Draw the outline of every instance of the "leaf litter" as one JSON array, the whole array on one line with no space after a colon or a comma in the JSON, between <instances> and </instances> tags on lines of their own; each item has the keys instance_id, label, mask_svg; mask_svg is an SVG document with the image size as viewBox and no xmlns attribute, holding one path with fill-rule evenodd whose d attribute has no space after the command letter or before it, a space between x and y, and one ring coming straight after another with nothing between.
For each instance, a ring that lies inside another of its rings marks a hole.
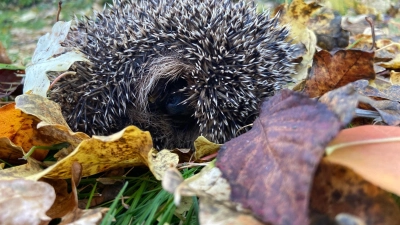
<instances>
[{"instance_id":1,"label":"leaf litter","mask_svg":"<svg viewBox=\"0 0 400 225\"><path fill-rule=\"evenodd\" d=\"M61 224L109 224L116 218L116 224L165 222L174 220L189 224L314 224L397 224L400 219L399 207L389 193L400 195L397 183L399 178L398 155L399 95L399 68L400 42L384 37L376 41L373 34L353 34L358 29L351 29L350 45L342 46L348 35L343 26L353 26L347 17L340 27L338 14L327 11L318 11L321 5L295 0L288 8L282 7L282 22L289 23L292 29L290 37L301 49L296 53L299 61L296 79L303 84L297 83L296 89L303 93L284 90L262 103L260 117L253 123L250 131L221 145L210 142L201 136L194 142L195 152L180 149L156 151L152 147L151 134L132 125L113 135L90 137L86 134L72 131L64 120L58 105L45 98L49 85L45 71L64 70L75 60L81 60L79 53L70 52L73 56L66 61L63 47L59 45L65 36L70 23L58 23L53 29L53 33L42 38L32 65L26 72L31 74L25 84L25 94L17 97L14 103L0 107L0 158L8 168L0 170L0 184L2 188L0 203L1 220L16 224L45 224L55 218L61 218ZM70 144L53 155L47 148L65 142ZM79 202L78 197L82 190L90 190L91 195L82 198L96 201ZM25 154L36 146L45 146L34 151L30 157ZM112 199L108 209L98 206ZM201 171L198 167L216 156ZM82 203L95 208L84 211ZM310 23L313 12L320 16ZM84 185L91 180L95 180L95 186ZM29 202L31 194L35 194L35 201ZM144 168L150 173L137 172ZM135 167L124 173L126 167ZM13 204L14 211L7 210ZM57 52L56 57L46 60ZM46 161L53 156L53 162ZM83 181L77 189L82 176ZM118 214L125 210L126 214Z\"/></svg>"}]
</instances>

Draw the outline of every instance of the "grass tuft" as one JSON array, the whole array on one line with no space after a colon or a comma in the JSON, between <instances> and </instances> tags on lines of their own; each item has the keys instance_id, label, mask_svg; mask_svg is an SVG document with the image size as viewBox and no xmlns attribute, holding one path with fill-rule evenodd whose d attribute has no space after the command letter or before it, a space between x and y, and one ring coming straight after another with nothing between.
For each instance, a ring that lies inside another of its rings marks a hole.
<instances>
[{"instance_id":1,"label":"grass tuft","mask_svg":"<svg viewBox=\"0 0 400 225\"><path fill-rule=\"evenodd\" d=\"M146 225L159 224L187 224L194 225L199 224L198 217L199 208L197 197L192 197L192 204L187 212L182 215L178 215L175 211L176 207L174 203L174 196L163 189L160 181L156 180L150 172L147 172L137 177L120 177L120 179L125 179L126 181L123 187L119 192L116 198L112 201L107 202L99 206L102 207L109 207L110 209L102 221L101 225L108 225L113 224L117 225L140 224ZM97 184L96 179L83 180L86 186L89 182L93 184L93 188L90 189L90 193L80 193L79 196L89 198L87 205L88 207L90 205L91 199L95 192ZM190 177L200 170L199 167L181 170L184 178Z\"/></svg>"}]
</instances>

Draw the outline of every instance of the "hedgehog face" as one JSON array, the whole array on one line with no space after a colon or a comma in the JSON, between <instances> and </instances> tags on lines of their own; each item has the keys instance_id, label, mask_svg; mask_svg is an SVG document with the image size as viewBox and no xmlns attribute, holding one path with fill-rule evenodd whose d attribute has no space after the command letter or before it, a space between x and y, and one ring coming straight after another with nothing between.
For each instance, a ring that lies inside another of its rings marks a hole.
<instances>
[{"instance_id":1,"label":"hedgehog face","mask_svg":"<svg viewBox=\"0 0 400 225\"><path fill-rule=\"evenodd\" d=\"M254 6L242 2L234 3L229 1L197 0L121 1L116 0L112 7L96 14L94 18L78 21L76 27L71 30L65 45L78 49L85 54L92 64L86 65L76 63L72 69L78 72L72 87L69 79L60 81L57 88L53 90L50 97L62 105L63 112L72 128L94 134L108 134L123 129L126 125L133 124L151 132L157 148L190 147L195 139L201 134L213 141L222 143L236 136L239 129L253 122L258 114L258 107L263 99L272 95L291 79L289 75L293 73L293 64L290 55L294 47L285 41L288 31L278 25L276 18L269 18L267 13L258 15ZM73 89L73 93L65 93Z\"/></svg>"}]
</instances>

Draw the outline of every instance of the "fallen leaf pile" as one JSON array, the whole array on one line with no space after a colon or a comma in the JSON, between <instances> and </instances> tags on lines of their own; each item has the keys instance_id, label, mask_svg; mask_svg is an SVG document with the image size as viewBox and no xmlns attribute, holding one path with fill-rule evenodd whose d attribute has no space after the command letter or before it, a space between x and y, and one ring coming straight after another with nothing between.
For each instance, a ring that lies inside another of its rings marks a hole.
<instances>
[{"instance_id":1,"label":"fallen leaf pile","mask_svg":"<svg viewBox=\"0 0 400 225\"><path fill-rule=\"evenodd\" d=\"M223 144L215 144L200 136L194 143L194 149L175 149L158 151L154 149L151 134L132 125L112 135L91 137L84 133L72 131L65 121L59 106L45 97L50 84L46 71L65 71L73 62L83 60L81 53L71 51L66 55L61 53L67 50L59 44L65 39L71 22L56 22L52 33L41 38L25 80L24 93L15 98L15 102L0 107L0 224L47 224L53 219L61 219L60 224L99 224L102 220L113 221L107 213L110 209L97 206L116 198L123 184L126 172L146 168L162 185L163 189L171 193L175 204L174 215L188 224L186 216L193 203L192 195L199 201L198 218L200 224L223 224L322 225L326 224L347 225L395 225L400 223L400 208L394 197L400 196L400 96L400 43L393 37L400 34L381 36L376 40L374 34L360 30L372 27L367 20L353 20L316 3L307 4L300 0L294 0L290 6L280 6L281 23L291 26L290 40L299 47L295 58L299 61L294 78L298 81L292 90L283 90L266 100L260 107L260 116L253 122L251 130ZM96 179L109 186L92 199L78 199L80 190L88 187L79 185L81 178L104 174ZM196 174L188 178L182 176L183 167L205 166ZM7 70L1 67L0 78L4 74L15 83L21 82L12 76L17 68ZM0 81L0 96L9 95L16 87L6 88ZM0 63L11 63L0 46ZM154 215L164 208L164 204L154 207ZM117 199L127 208L131 207L123 203L127 195ZM391 15L400 15L398 11L390 11ZM137 180L137 187L146 190Z\"/></svg>"}]
</instances>

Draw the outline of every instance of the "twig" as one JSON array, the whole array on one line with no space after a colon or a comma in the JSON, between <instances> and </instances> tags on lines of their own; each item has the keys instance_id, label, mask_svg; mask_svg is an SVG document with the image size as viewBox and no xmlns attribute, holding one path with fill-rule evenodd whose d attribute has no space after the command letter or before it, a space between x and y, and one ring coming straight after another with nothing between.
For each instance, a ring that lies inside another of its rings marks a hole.
<instances>
[{"instance_id":1,"label":"twig","mask_svg":"<svg viewBox=\"0 0 400 225\"><path fill-rule=\"evenodd\" d=\"M381 50L385 49L392 46L397 45L397 43L390 43L392 44L387 44L389 45L384 46L381 48L375 51L376 52L380 51Z\"/></svg>"},{"instance_id":2,"label":"twig","mask_svg":"<svg viewBox=\"0 0 400 225\"><path fill-rule=\"evenodd\" d=\"M217 157L218 152L216 152L214 153L203 157L199 160L205 161L209 161Z\"/></svg>"},{"instance_id":3,"label":"twig","mask_svg":"<svg viewBox=\"0 0 400 225\"><path fill-rule=\"evenodd\" d=\"M62 6L62 1L59 1L58 6L58 10L56 20L57 23L59 21L59 17L61 12Z\"/></svg>"},{"instance_id":4,"label":"twig","mask_svg":"<svg viewBox=\"0 0 400 225\"><path fill-rule=\"evenodd\" d=\"M376 41L375 32L373 20L369 17L365 17L365 20L369 23L371 27L371 31L372 39L373 39L372 44L371 51L375 49L376 49Z\"/></svg>"},{"instance_id":5,"label":"twig","mask_svg":"<svg viewBox=\"0 0 400 225\"><path fill-rule=\"evenodd\" d=\"M177 169L180 170L186 168L196 167L201 166L206 166L210 163L208 162L206 163L185 163L179 164L177 165Z\"/></svg>"},{"instance_id":6,"label":"twig","mask_svg":"<svg viewBox=\"0 0 400 225\"><path fill-rule=\"evenodd\" d=\"M59 81L59 80L67 75L74 75L77 73L72 71L68 71L66 72L65 72L61 74L50 84L49 89L49 90L52 89L56 82Z\"/></svg>"},{"instance_id":7,"label":"twig","mask_svg":"<svg viewBox=\"0 0 400 225\"><path fill-rule=\"evenodd\" d=\"M10 101L6 102L0 102L0 106L9 104L15 102L13 101Z\"/></svg>"},{"instance_id":8,"label":"twig","mask_svg":"<svg viewBox=\"0 0 400 225\"><path fill-rule=\"evenodd\" d=\"M235 135L236 135L242 130L250 126L253 126L253 123L240 127L236 132Z\"/></svg>"}]
</instances>

